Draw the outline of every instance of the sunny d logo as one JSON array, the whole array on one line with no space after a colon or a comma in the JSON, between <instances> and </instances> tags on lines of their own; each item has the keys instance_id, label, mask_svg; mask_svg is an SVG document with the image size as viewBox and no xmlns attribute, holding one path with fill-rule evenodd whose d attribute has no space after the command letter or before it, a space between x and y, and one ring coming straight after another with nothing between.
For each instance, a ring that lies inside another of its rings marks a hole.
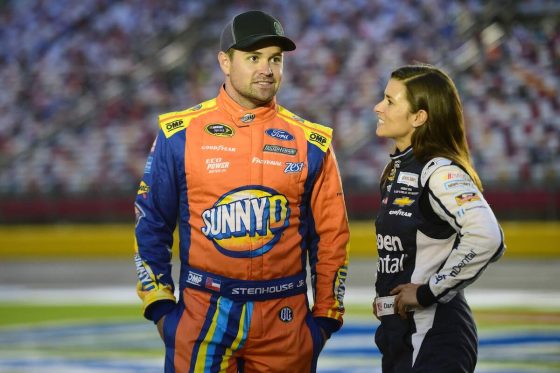
<instances>
[{"instance_id":1,"label":"sunny d logo","mask_svg":"<svg viewBox=\"0 0 560 373\"><path fill-rule=\"evenodd\" d=\"M202 232L208 239L212 240L216 248L224 255L237 258L247 258L260 256L269 251L280 238L283 231L288 225L290 210L287 198L271 188L255 185L242 187L231 191L222 196L213 206L202 213L203 223Z\"/></svg>"}]
</instances>

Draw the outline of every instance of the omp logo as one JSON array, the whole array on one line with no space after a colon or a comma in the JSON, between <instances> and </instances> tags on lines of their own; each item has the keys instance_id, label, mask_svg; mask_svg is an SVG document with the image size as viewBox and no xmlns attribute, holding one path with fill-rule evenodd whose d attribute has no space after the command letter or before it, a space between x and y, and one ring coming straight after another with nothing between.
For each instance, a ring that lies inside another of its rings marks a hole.
<instances>
[{"instance_id":1,"label":"omp logo","mask_svg":"<svg viewBox=\"0 0 560 373\"><path fill-rule=\"evenodd\" d=\"M290 213L289 203L286 197L273 189L261 186L245 186L231 191L222 196L213 206L202 213L203 226L202 233L213 242L218 251L225 255L238 258L245 258L261 256L270 250L280 238L283 231L288 225Z\"/></svg>"},{"instance_id":2,"label":"omp logo","mask_svg":"<svg viewBox=\"0 0 560 373\"><path fill-rule=\"evenodd\" d=\"M168 131L171 131L185 126L183 120L176 120L166 124L165 126Z\"/></svg>"},{"instance_id":3,"label":"omp logo","mask_svg":"<svg viewBox=\"0 0 560 373\"><path fill-rule=\"evenodd\" d=\"M404 251L400 238L396 236L385 235L377 234L377 242L378 250L397 251Z\"/></svg>"},{"instance_id":4,"label":"omp logo","mask_svg":"<svg viewBox=\"0 0 560 373\"><path fill-rule=\"evenodd\" d=\"M188 275L187 282L194 285L201 286L202 278L203 277L199 274L189 271Z\"/></svg>"},{"instance_id":5,"label":"omp logo","mask_svg":"<svg viewBox=\"0 0 560 373\"><path fill-rule=\"evenodd\" d=\"M322 145L324 145L327 141L326 137L314 132L312 132L309 137L310 141L318 143Z\"/></svg>"}]
</instances>

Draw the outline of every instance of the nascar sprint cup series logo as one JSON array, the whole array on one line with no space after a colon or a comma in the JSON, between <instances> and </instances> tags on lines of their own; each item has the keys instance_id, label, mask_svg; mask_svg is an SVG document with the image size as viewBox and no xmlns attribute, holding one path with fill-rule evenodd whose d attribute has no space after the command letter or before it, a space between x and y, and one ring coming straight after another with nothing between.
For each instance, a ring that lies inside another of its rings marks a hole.
<instances>
[{"instance_id":1,"label":"nascar sprint cup series logo","mask_svg":"<svg viewBox=\"0 0 560 373\"><path fill-rule=\"evenodd\" d=\"M230 257L241 258L259 257L269 251L280 238L283 231L288 225L290 210L287 198L271 188L260 186L245 186L231 191L222 196L213 206L202 213L203 223L202 232L208 239L212 240L215 246L221 253Z\"/></svg>"}]
</instances>

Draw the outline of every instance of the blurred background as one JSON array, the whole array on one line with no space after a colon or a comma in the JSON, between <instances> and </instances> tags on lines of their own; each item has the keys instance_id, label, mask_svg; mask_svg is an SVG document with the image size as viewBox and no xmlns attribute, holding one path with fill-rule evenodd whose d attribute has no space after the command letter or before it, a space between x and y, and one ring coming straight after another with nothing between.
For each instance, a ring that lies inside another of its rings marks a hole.
<instances>
[{"instance_id":1,"label":"blurred background","mask_svg":"<svg viewBox=\"0 0 560 373\"><path fill-rule=\"evenodd\" d=\"M157 114L185 109L215 96L223 79L216 60L219 34L226 21L241 11L258 8L270 12L282 21L286 33L297 42L297 50L286 56L285 76L278 102L306 119L333 127L337 152L351 218L372 219L378 206L377 181L392 145L374 134L376 118L371 109L381 98L391 70L416 61L434 64L446 70L454 79L462 97L473 159L486 188L486 196L501 219L558 219L560 215L560 95L560 2L543 0L495 1L471 0L379 0L229 1L207 0L92 0L76 2L69 0L5 0L0 2L0 82L0 223L132 221L132 202L149 149L157 131Z\"/></svg>"},{"instance_id":2,"label":"blurred background","mask_svg":"<svg viewBox=\"0 0 560 373\"><path fill-rule=\"evenodd\" d=\"M329 343L320 361L320 372L370 372L379 370L379 353L372 342L376 321L370 316L376 260L373 221L379 204L378 179L392 149L391 142L376 137L373 107L380 99L391 71L402 65L417 62L432 63L450 73L462 97L471 155L484 184L486 197L504 228L508 250L504 258L489 268L468 295L481 331L481 363L477 372L560 372L560 247L560 2L556 0L307 0L292 1L208 0L0 0L0 372L21 373L40 372L161 372L162 347L152 326L141 318L134 287L133 244L133 203L148 153L158 129L158 114L181 110L216 96L223 79L216 58L222 26L235 15L254 8L266 11L280 19L288 36L297 42L297 50L286 54L283 84L277 102L306 119L332 127L351 223L351 261L347 289L348 321L335 342Z\"/></svg>"}]
</instances>

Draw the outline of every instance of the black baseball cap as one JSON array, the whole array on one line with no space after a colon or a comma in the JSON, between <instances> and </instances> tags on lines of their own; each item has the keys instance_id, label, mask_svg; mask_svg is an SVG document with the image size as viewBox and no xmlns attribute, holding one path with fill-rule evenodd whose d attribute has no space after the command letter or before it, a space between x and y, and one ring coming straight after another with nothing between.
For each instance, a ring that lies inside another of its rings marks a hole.
<instances>
[{"instance_id":1,"label":"black baseball cap","mask_svg":"<svg viewBox=\"0 0 560 373\"><path fill-rule=\"evenodd\" d=\"M235 16L226 26L222 32L220 40L220 45L221 51L226 51L231 48L242 50L246 50L260 41L269 40L273 41L285 51L291 51L296 49L295 43L290 39L284 36L283 28L279 21L273 17L261 11L249 11Z\"/></svg>"}]
</instances>

